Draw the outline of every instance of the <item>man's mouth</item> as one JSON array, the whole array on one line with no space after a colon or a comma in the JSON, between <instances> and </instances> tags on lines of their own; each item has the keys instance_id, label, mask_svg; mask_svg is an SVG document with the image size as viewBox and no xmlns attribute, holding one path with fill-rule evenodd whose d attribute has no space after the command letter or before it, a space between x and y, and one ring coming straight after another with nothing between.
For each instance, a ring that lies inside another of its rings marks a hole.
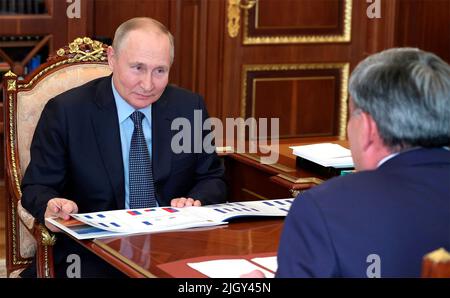
<instances>
[{"instance_id":1,"label":"man's mouth","mask_svg":"<svg viewBox=\"0 0 450 298\"><path fill-rule=\"evenodd\" d=\"M153 96L153 94L146 94L134 93L139 97L143 97L148 98Z\"/></svg>"}]
</instances>

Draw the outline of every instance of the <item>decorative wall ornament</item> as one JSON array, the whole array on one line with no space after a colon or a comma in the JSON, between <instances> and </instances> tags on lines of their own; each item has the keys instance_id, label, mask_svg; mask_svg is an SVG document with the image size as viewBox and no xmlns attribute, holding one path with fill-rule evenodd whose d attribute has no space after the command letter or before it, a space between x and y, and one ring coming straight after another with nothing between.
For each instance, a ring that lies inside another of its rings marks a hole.
<instances>
[{"instance_id":1,"label":"decorative wall ornament","mask_svg":"<svg viewBox=\"0 0 450 298\"><path fill-rule=\"evenodd\" d=\"M228 20L228 31L230 38L234 38L239 34L241 9L247 11L255 6L257 2L257 0L243 0L241 4L241 0L228 0L228 8L227 12Z\"/></svg>"}]
</instances>

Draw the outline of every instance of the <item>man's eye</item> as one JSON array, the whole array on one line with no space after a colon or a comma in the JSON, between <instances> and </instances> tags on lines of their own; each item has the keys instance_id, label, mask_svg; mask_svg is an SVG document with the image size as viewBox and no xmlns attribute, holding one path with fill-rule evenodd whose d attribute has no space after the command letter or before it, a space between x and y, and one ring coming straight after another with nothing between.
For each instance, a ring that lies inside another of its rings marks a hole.
<instances>
[{"instance_id":1,"label":"man's eye","mask_svg":"<svg viewBox=\"0 0 450 298\"><path fill-rule=\"evenodd\" d=\"M143 69L141 65L133 65L132 68L139 71Z\"/></svg>"},{"instance_id":2,"label":"man's eye","mask_svg":"<svg viewBox=\"0 0 450 298\"><path fill-rule=\"evenodd\" d=\"M163 74L167 71L165 69L161 68L160 68L156 70L158 74Z\"/></svg>"}]
</instances>

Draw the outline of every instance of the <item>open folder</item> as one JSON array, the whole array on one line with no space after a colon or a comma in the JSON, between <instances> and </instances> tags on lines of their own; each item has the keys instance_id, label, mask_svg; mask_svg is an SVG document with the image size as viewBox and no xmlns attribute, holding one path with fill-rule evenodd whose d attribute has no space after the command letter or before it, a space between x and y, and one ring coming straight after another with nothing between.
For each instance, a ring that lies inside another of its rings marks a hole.
<instances>
[{"instance_id":1,"label":"open folder","mask_svg":"<svg viewBox=\"0 0 450 298\"><path fill-rule=\"evenodd\" d=\"M71 218L67 220L52 218L46 218L47 221L77 239L82 239L101 238L105 237L176 230L198 227L202 227L226 224L230 219L238 217L259 216L286 216L294 199L292 198L274 200L254 201L238 202L201 206L203 207L186 207L182 208L168 207L145 208L139 209L129 209L75 214L71 214Z\"/></svg>"}]
</instances>

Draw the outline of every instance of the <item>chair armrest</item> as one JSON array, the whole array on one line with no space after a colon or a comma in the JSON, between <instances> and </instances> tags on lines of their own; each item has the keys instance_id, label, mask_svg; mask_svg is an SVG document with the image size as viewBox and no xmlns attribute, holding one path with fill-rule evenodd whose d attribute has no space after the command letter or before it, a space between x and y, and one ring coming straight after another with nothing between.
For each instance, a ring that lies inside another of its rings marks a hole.
<instances>
[{"instance_id":1,"label":"chair armrest","mask_svg":"<svg viewBox=\"0 0 450 298\"><path fill-rule=\"evenodd\" d=\"M54 277L53 247L56 241L56 236L49 231L45 226L41 224L37 224L34 228L34 236L37 241L36 261L37 271L37 277L45 278L49 278Z\"/></svg>"}]
</instances>

